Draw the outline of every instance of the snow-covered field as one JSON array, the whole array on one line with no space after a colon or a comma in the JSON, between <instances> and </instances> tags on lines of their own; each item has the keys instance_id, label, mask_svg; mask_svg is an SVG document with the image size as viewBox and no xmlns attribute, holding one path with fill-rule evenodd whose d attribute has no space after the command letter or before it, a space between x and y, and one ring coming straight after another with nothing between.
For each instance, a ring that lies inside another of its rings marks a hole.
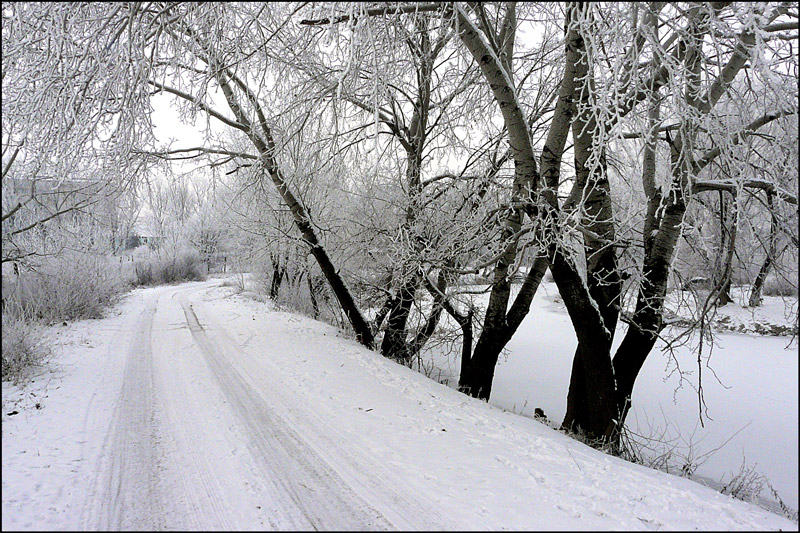
<instances>
[{"instance_id":1,"label":"snow-covered field","mask_svg":"<svg viewBox=\"0 0 800 533\"><path fill-rule=\"evenodd\" d=\"M745 295L735 291L737 302L721 308L715 319L722 327L711 352L707 343L703 348L702 385L706 408L700 425L697 391L698 372L696 334L689 344L676 348L673 354L662 352L663 344L659 344L645 363L634 390L633 405L627 424L638 434L662 440L649 455L652 459L672 449L673 464L692 459L696 467L694 478L720 489L740 472L743 463L766 477L784 502L795 511L798 507L798 350L796 337L732 333L726 330L754 331L760 328L775 330L792 328L786 314L798 301L767 296L762 307L750 310L739 305ZM506 357L502 356L496 371L490 403L531 417L535 408L540 406L554 424L560 423L564 415L573 354L577 341L568 316L553 283L543 283L534 299L531 311L509 344ZM457 381L460 360L434 356L434 362L451 385ZM761 493L762 503L776 508L777 504L765 483ZM616 345L623 339L625 325L621 324L615 337ZM683 383L676 369L676 361L685 375Z\"/></svg>"},{"instance_id":2,"label":"snow-covered field","mask_svg":"<svg viewBox=\"0 0 800 533\"><path fill-rule=\"evenodd\" d=\"M50 371L41 373L24 391L3 383L2 446L2 529L577 529L581 530L720 529L797 529L796 523L683 478L628 463L585 446L536 421L464 396L340 337L335 328L238 296L216 280L135 291L106 318L51 328L47 333L57 344ZM559 416L557 399L546 404L542 384L530 381L531 405L542 406L553 417ZM794 392L773 390L796 404L797 363L794 359ZM499 366L498 384L504 383L515 358ZM795 479L797 422L782 443L795 445ZM525 332L511 349L531 350ZM538 355L548 351L547 345L536 343Z\"/></svg>"}]
</instances>

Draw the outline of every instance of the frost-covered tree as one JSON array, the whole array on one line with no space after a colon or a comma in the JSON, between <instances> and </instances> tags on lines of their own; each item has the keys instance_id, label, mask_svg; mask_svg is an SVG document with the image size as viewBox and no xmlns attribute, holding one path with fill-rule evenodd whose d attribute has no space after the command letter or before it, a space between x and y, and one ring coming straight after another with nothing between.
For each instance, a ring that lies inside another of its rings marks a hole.
<instances>
[{"instance_id":1,"label":"frost-covered tree","mask_svg":"<svg viewBox=\"0 0 800 533\"><path fill-rule=\"evenodd\" d=\"M135 126L149 120L149 114L139 112L149 99L149 93L136 81L142 79L134 64L126 59L130 50L126 43L133 44L145 29L131 24L136 15L121 6L74 4L3 3L2 8L2 106L3 262L16 261L39 254L41 250L25 248L23 233L39 230L52 221L65 216L95 217L114 196L131 190L132 179L141 171L138 162L128 157Z\"/></svg>"},{"instance_id":2,"label":"frost-covered tree","mask_svg":"<svg viewBox=\"0 0 800 533\"><path fill-rule=\"evenodd\" d=\"M700 250L711 251L713 290L699 312L703 318L735 276L736 251L763 231L753 297L787 244L796 251L797 11L788 3L541 4L421 3L229 4L18 4L3 6L3 179L15 172L72 175L91 161L101 185L118 186L150 170L158 160L199 159L237 178L241 227L256 234L272 257L273 281L280 278L289 255L299 267L310 253L360 343L374 347L383 325L382 352L406 363L432 334L443 312L453 317L463 334L461 391L488 400L498 357L526 315L545 271L550 268L577 334L565 425L603 440L614 439L627 412L638 373L666 325L665 299L682 245L711 214L702 207L716 205L717 245L705 233ZM150 98L156 94L170 97L186 123L198 124L206 135L200 146L159 145L152 133ZM459 294L462 276L489 269L488 305L480 318ZM516 295L512 284L523 260L531 263ZM611 352L619 321L628 324L618 350ZM170 205L179 220L184 217L180 193ZM3 223L16 213L4 204ZM750 212L763 217L761 224L747 219Z\"/></svg>"},{"instance_id":3,"label":"frost-covered tree","mask_svg":"<svg viewBox=\"0 0 800 533\"><path fill-rule=\"evenodd\" d=\"M513 153L521 205L515 227L521 227L523 212L534 221L556 282L563 297L578 337L564 426L584 429L592 438L611 439L625 418L637 374L664 326L664 297L688 202L703 191L757 188L773 191L787 201L796 202L785 183L745 179L713 179L706 173L720 161L734 165L743 140L775 120L796 120L796 84L789 84L795 75L796 57L768 38L770 32L796 29L796 22L777 22L791 13L787 5L695 4L686 8L654 2L645 6L611 6L568 4L565 24L567 48L561 88L539 169L524 119L512 72L503 64L495 35L485 27L478 11L456 4L453 9L462 41L478 62L502 112ZM613 197L608 162L617 142L624 137L622 127L638 127L645 142L641 170L646 201L640 242L645 252L636 274L635 311L625 319L630 327L613 357L610 348L620 313L624 308L618 253ZM731 82L743 73L764 78L761 106L735 117L714 112L719 101L730 96ZM572 193L563 206L558 200L560 158L569 128L574 134L575 179L571 180ZM574 226L584 243L582 258L571 253L564 230ZM486 367L472 383L487 398L492 369ZM664 180L656 180L656 164L666 156L668 172ZM585 280L576 263L585 260ZM659 31L661 26L675 28L668 32ZM783 136L777 143L794 142Z\"/></svg>"}]
</instances>

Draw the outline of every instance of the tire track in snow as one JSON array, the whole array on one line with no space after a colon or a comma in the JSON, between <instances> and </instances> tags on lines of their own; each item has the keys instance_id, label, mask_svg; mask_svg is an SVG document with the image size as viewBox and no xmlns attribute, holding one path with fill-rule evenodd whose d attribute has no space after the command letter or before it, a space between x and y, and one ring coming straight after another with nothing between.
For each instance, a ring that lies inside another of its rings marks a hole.
<instances>
[{"instance_id":1,"label":"tire track in snow","mask_svg":"<svg viewBox=\"0 0 800 533\"><path fill-rule=\"evenodd\" d=\"M357 442L350 439L314 410L299 405L291 396L281 389L281 383L274 383L261 396L267 394L270 406L275 406L291 420L294 430L317 455L334 467L336 471L363 499L372 503L384 517L400 530L419 529L469 529L472 525L452 516L444 517L431 502L430 498L423 497L384 468ZM193 306L198 306L214 335L219 355L232 354L252 358L206 311L201 302L194 302ZM258 359L250 368L238 370L244 381L249 381L254 388L258 388L259 379L265 382L269 377L269 369L264 367L273 365L264 359ZM234 361L229 356L225 364L235 367L237 362L242 362L241 356ZM204 327L204 335L209 336L209 330Z\"/></svg>"},{"instance_id":2,"label":"tire track in snow","mask_svg":"<svg viewBox=\"0 0 800 533\"><path fill-rule=\"evenodd\" d=\"M201 426L206 420L193 416L187 416L187 397L188 391L174 371L165 371L162 363L161 371L156 374L160 403L163 407L165 426L169 428L173 437L180 443L180 454L189 460L191 472L195 474L200 483L196 484L186 470L181 467L176 469L182 493L189 508L183 509L181 519L190 522L189 527L194 529L235 530L230 521L230 516L224 498L225 494L216 477L217 471L210 462L203 446L204 433ZM172 350L164 350L168 346L175 350L176 338L156 339L157 355L156 361L174 361L177 356ZM188 289L184 288L171 292L171 300ZM175 312L180 316L176 302L171 304L175 307Z\"/></svg>"},{"instance_id":3,"label":"tire track in snow","mask_svg":"<svg viewBox=\"0 0 800 533\"><path fill-rule=\"evenodd\" d=\"M390 529L394 526L368 503L357 495L327 463L278 415L267 404L257 391L246 382L221 356L222 350L207 334L199 322L190 304L182 299L181 304L190 329L220 387L245 429L249 433L248 446L252 454L262 467L263 473L276 484L281 486L286 496L285 504L298 508L313 529L332 529L363 530Z\"/></svg>"},{"instance_id":4,"label":"tire track in snow","mask_svg":"<svg viewBox=\"0 0 800 533\"><path fill-rule=\"evenodd\" d=\"M160 502L157 485L158 468L157 453L157 438L154 431L153 382L151 343L152 325L158 302L156 298L146 306L138 319L134 335L128 348L121 392L117 399L111 424L104 443L100 468L94 486L89 495L81 521L84 528L104 530L115 529L149 530L162 529Z\"/></svg>"}]
</instances>

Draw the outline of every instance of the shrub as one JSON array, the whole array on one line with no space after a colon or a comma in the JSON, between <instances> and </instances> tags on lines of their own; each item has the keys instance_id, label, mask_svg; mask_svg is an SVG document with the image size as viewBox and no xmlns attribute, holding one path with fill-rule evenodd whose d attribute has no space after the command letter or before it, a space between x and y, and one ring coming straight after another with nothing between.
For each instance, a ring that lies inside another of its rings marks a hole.
<instances>
[{"instance_id":1,"label":"shrub","mask_svg":"<svg viewBox=\"0 0 800 533\"><path fill-rule=\"evenodd\" d=\"M322 274L318 272L309 273L299 271L295 268L290 268L283 277L274 302L280 309L298 313L327 323L342 329L345 335L352 334L354 338L349 321L343 313ZM251 277L255 290L264 295L269 295L271 291L273 269L269 263L260 263L254 267ZM309 274L311 278L311 288L309 284Z\"/></svg>"},{"instance_id":2,"label":"shrub","mask_svg":"<svg viewBox=\"0 0 800 533\"><path fill-rule=\"evenodd\" d=\"M765 281L762 293L768 296L773 296L798 297L798 288L795 282L783 276L768 276Z\"/></svg>"},{"instance_id":3,"label":"shrub","mask_svg":"<svg viewBox=\"0 0 800 533\"><path fill-rule=\"evenodd\" d=\"M45 258L31 271L3 272L2 284L3 302L2 325L2 379L19 383L24 377L26 370L42 363L49 355L50 351L40 339L37 323L54 323L85 318L100 318L105 308L113 303L130 285L124 273L125 268L118 259L96 254L73 251L58 256Z\"/></svg>"},{"instance_id":4,"label":"shrub","mask_svg":"<svg viewBox=\"0 0 800 533\"><path fill-rule=\"evenodd\" d=\"M186 281L204 280L204 276L201 273L201 261L199 256L196 252L186 251L171 257L160 258L154 255L137 259L134 266L135 280L136 285L165 284Z\"/></svg>"},{"instance_id":5,"label":"shrub","mask_svg":"<svg viewBox=\"0 0 800 533\"><path fill-rule=\"evenodd\" d=\"M776 503L782 514L787 518L795 522L798 522L798 511L789 507L782 499L778 493L771 484L768 479L764 478L764 482L767 486L773 499Z\"/></svg>"},{"instance_id":6,"label":"shrub","mask_svg":"<svg viewBox=\"0 0 800 533\"><path fill-rule=\"evenodd\" d=\"M245 274L241 273L238 273L229 278L225 279L222 283L221 287L234 287L237 291L237 293L243 293L246 289L246 283Z\"/></svg>"},{"instance_id":7,"label":"shrub","mask_svg":"<svg viewBox=\"0 0 800 533\"><path fill-rule=\"evenodd\" d=\"M733 476L720 490L721 494L726 494L746 502L755 503L757 498L761 494L765 481L765 477L756 471L756 465L747 465L744 459L738 473Z\"/></svg>"},{"instance_id":8,"label":"shrub","mask_svg":"<svg viewBox=\"0 0 800 533\"><path fill-rule=\"evenodd\" d=\"M201 258L196 252L192 252L181 255L176 262L174 272L176 277L180 280L202 280L206 277L201 273L203 263Z\"/></svg>"},{"instance_id":9,"label":"shrub","mask_svg":"<svg viewBox=\"0 0 800 533\"><path fill-rule=\"evenodd\" d=\"M50 351L39 338L37 328L10 313L3 312L2 317L2 367L1 372L3 381L10 380L16 385L23 379L29 369L42 364L50 356Z\"/></svg>"},{"instance_id":10,"label":"shrub","mask_svg":"<svg viewBox=\"0 0 800 533\"><path fill-rule=\"evenodd\" d=\"M341 321L339 315L339 309L329 291L327 283L322 276L312 275L313 295L308 280L309 273L304 273L295 277L285 276L280 286L276 303L281 308L295 312L339 326Z\"/></svg>"},{"instance_id":11,"label":"shrub","mask_svg":"<svg viewBox=\"0 0 800 533\"><path fill-rule=\"evenodd\" d=\"M49 260L38 266L36 271L22 273L4 284L4 296L7 312L19 319L49 323L86 318L98 318L102 316L103 309L114 303L121 293L127 288L127 284L119 269L105 257L79 253L74 253Z\"/></svg>"},{"instance_id":12,"label":"shrub","mask_svg":"<svg viewBox=\"0 0 800 533\"><path fill-rule=\"evenodd\" d=\"M647 420L646 435L633 432L629 427L625 426L622 431L619 445L612 450L606 449L602 450L631 462L683 477L694 478L697 469L738 434L741 429L733 434L718 447L702 453L697 453L693 444L694 433L686 440L671 431L669 422L665 420L665 427L655 427ZM753 503L774 512L779 512L791 520L797 522L797 511L787 506L764 474L757 471L757 465L748 465L744 456L738 473L731 472L731 478L724 484L711 483L720 492L734 498ZM596 443L588 442L580 435L568 434L592 446ZM772 500L762 498L765 486L769 491Z\"/></svg>"},{"instance_id":13,"label":"shrub","mask_svg":"<svg viewBox=\"0 0 800 533\"><path fill-rule=\"evenodd\" d=\"M134 264L135 284L138 285L149 285L154 284L153 267L150 262L138 261Z\"/></svg>"}]
</instances>

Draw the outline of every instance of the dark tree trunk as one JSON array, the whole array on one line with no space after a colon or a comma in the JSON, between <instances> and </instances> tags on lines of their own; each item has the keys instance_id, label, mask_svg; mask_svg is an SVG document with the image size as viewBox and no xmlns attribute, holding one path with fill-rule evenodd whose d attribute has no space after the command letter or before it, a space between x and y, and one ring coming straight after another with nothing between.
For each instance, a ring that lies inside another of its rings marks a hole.
<instances>
[{"instance_id":1,"label":"dark tree trunk","mask_svg":"<svg viewBox=\"0 0 800 533\"><path fill-rule=\"evenodd\" d=\"M461 373L459 380L459 390L474 397L487 401L490 397L494 373L499 355L507 343L509 339L504 331L498 331L495 336L490 336L485 333L485 326L475 347L474 352L467 361L462 358Z\"/></svg>"},{"instance_id":2,"label":"dark tree trunk","mask_svg":"<svg viewBox=\"0 0 800 533\"><path fill-rule=\"evenodd\" d=\"M468 352L466 340L462 352L461 373L459 381L459 390L477 398L489 400L495 368L500 354L529 311L532 300L548 267L547 257L541 256L534 261L512 306L506 314L505 307L508 299L507 295L502 308L491 309L491 298L484 325L473 353L469 358L464 358L462 354ZM470 344L472 335L470 319ZM462 325L462 331L466 327L466 323ZM497 316L501 311L503 316Z\"/></svg>"},{"instance_id":3,"label":"dark tree trunk","mask_svg":"<svg viewBox=\"0 0 800 533\"><path fill-rule=\"evenodd\" d=\"M312 246L311 250L315 257L333 292L340 304L354 330L357 340L362 344L369 348L374 347L374 337L370 328L363 316L358 309L350 293L345 285L343 280L333 265L324 249L320 245Z\"/></svg>"},{"instance_id":4,"label":"dark tree trunk","mask_svg":"<svg viewBox=\"0 0 800 533\"><path fill-rule=\"evenodd\" d=\"M640 369L653 346L661 326L659 301L658 294L662 294L661 288L654 286L652 279L665 279L669 265L663 261L653 261L653 251L656 238L664 238L659 232L663 210L661 189L656 185L656 165L657 129L660 123L660 101L654 93L648 97L648 121L642 161L642 182L647 204L643 228L644 262L635 311L627 332L612 361L617 389L617 409L619 413L619 422L618 427L622 427L629 408L633 385ZM650 13L647 21L657 36L657 19L654 13Z\"/></svg>"},{"instance_id":5,"label":"dark tree trunk","mask_svg":"<svg viewBox=\"0 0 800 533\"><path fill-rule=\"evenodd\" d=\"M586 202L587 218L581 223L603 239L585 236L585 250L587 261L587 285L589 298L596 304L600 315L590 318L599 322L599 326L587 320L582 313L577 321L573 317L573 326L579 339L574 358L567 400L567 411L562 426L571 430L582 429L593 439L607 439L612 436L613 422L616 418L615 385L610 350L616 327L621 286L614 248L608 244L614 242L613 223L607 223L611 215L606 181L604 187L595 183L592 192ZM577 298L585 298L582 291L573 296ZM581 283L580 279L569 284ZM562 293L565 301L569 298Z\"/></svg>"},{"instance_id":6,"label":"dark tree trunk","mask_svg":"<svg viewBox=\"0 0 800 533\"><path fill-rule=\"evenodd\" d=\"M441 305L435 303L432 308L430 313L423 326L417 333L414 338L409 344L409 358L411 363L419 354L424 346L434 333L441 317L443 309Z\"/></svg>"},{"instance_id":7,"label":"dark tree trunk","mask_svg":"<svg viewBox=\"0 0 800 533\"><path fill-rule=\"evenodd\" d=\"M771 216L771 222L769 236L769 241L765 249L766 253L764 261L754 281L750 295L748 305L752 308L760 305L762 301L762 292L765 281L773 263L776 254L777 232L777 219L774 211L773 198L774 194L767 192L767 201Z\"/></svg>"},{"instance_id":8,"label":"dark tree trunk","mask_svg":"<svg viewBox=\"0 0 800 533\"><path fill-rule=\"evenodd\" d=\"M663 305L672 258L680 233L680 228L686 209L680 177L674 179L673 190L661 199L662 207L658 209L652 209L653 200L663 197L659 194L652 195L648 208L648 218L645 223L645 255L641 272L642 277L637 298L636 308L627 332L614 357L613 364L617 390L617 403L620 414L619 427L623 424L628 411L635 381L663 326ZM657 218L658 213L663 213L662 218Z\"/></svg>"},{"instance_id":9,"label":"dark tree trunk","mask_svg":"<svg viewBox=\"0 0 800 533\"><path fill-rule=\"evenodd\" d=\"M587 291L575 291L572 295L563 293L562 286L565 282L572 288L581 281L570 264L556 256L553 267L554 279L560 278L559 287L566 304L573 300L583 306L594 304L598 308L593 314L571 313L572 322L579 340L574 357L567 400L567 410L562 426L572 430L584 430L590 439L609 440L616 427L614 421L617 417L616 390L610 351L618 318L621 287L615 248L616 241L609 182L607 177L604 148L593 145L593 137L598 127L592 111L594 107L591 97L595 92L584 41L578 40L575 63L575 78L581 82L575 89L575 100L577 107L572 125L576 176L574 188L581 192L583 209L580 222L585 231L583 235L587 277ZM590 162L595 154L599 156L594 164Z\"/></svg>"},{"instance_id":10,"label":"dark tree trunk","mask_svg":"<svg viewBox=\"0 0 800 533\"><path fill-rule=\"evenodd\" d=\"M417 352L428 338L432 335L437 324L442 310L446 311L459 325L462 331L461 372L463 374L472 354L473 331L472 323L473 313L471 307L466 314L459 312L448 299L446 295L447 279L443 270L440 270L436 286L430 281L424 272L420 273L423 284L433 299L434 307L422 331L420 331L414 344ZM452 268L452 261L447 265Z\"/></svg>"},{"instance_id":11,"label":"dark tree trunk","mask_svg":"<svg viewBox=\"0 0 800 533\"><path fill-rule=\"evenodd\" d=\"M270 285L270 297L274 302L278 299L280 287L286 272L285 266L280 259L273 257L272 262L273 272Z\"/></svg>"},{"instance_id":12,"label":"dark tree trunk","mask_svg":"<svg viewBox=\"0 0 800 533\"><path fill-rule=\"evenodd\" d=\"M414 301L418 281L417 276L413 276L404 282L400 288L397 297L393 299L393 304L387 320L387 325L381 345L381 353L385 356L407 365L410 363L410 353L407 341L407 324L411 308Z\"/></svg>"},{"instance_id":13,"label":"dark tree trunk","mask_svg":"<svg viewBox=\"0 0 800 533\"><path fill-rule=\"evenodd\" d=\"M459 321L460 326L462 330L462 347L461 356L460 375L463 374L470 363L472 355L473 333L472 321L473 313L471 309L463 320ZM450 314L458 320L452 313Z\"/></svg>"},{"instance_id":14,"label":"dark tree trunk","mask_svg":"<svg viewBox=\"0 0 800 533\"><path fill-rule=\"evenodd\" d=\"M482 330L465 372L459 378L459 390L477 398L488 400L490 396L494 371L500 352L508 341L508 334L506 324L506 315L511 283L508 277L509 260L504 256L495 267L495 277L486 311ZM515 256L515 245L510 246Z\"/></svg>"},{"instance_id":15,"label":"dark tree trunk","mask_svg":"<svg viewBox=\"0 0 800 533\"><path fill-rule=\"evenodd\" d=\"M658 110L654 104L648 113L651 127L645 146L643 179L648 205L643 234L645 256L640 274L641 278L635 313L630 321L630 326L613 360L613 369L617 390L616 402L620 413L617 428L624 424L635 381L663 326L663 309L669 272L686 209L684 191L688 190L693 176L699 171L692 153L698 129L692 117L682 121L675 142L666 131L665 136L670 148L670 160L672 179L669 190L662 195L655 183L655 135ZM693 15L690 19L691 29L681 42L684 51L681 60L685 62L686 101L699 114L707 114L726 91L708 90L702 95L701 76L701 49L703 37L709 30L709 17ZM746 54L735 54L711 87L723 87L730 82L746 62ZM650 12L650 22L657 38L657 23L655 12ZM652 101L656 102L659 85L654 84L651 89ZM742 42L753 43L753 33L743 35ZM653 62L659 73L664 69ZM732 255L732 244L728 248L728 255ZM735 232L731 232L731 241L735 240ZM581 341L580 332L578 327L579 349ZM728 266L726 276L731 276ZM713 6L715 12L720 6Z\"/></svg>"},{"instance_id":16,"label":"dark tree trunk","mask_svg":"<svg viewBox=\"0 0 800 533\"><path fill-rule=\"evenodd\" d=\"M446 299L447 279L444 270L440 270L437 279L437 283L435 287L426 276L424 272L420 272L420 278L433 299L433 305L430 314L425 322L424 326L419 330L410 345L410 349L412 358L418 356L424 344L428 341L435 331L440 319L442 311L447 304Z\"/></svg>"},{"instance_id":17,"label":"dark tree trunk","mask_svg":"<svg viewBox=\"0 0 800 533\"><path fill-rule=\"evenodd\" d=\"M393 133L404 146L406 153L406 182L409 193L405 220L403 226L409 237L415 257L419 257L424 249L423 238L417 226L418 217L423 207L422 197L421 168L424 149L428 132L428 121L431 102L431 87L434 62L445 41L439 40L433 46L430 39L428 18L421 17L416 20L418 41L407 40L410 52L415 58L414 64L417 76L417 91L413 114L407 128L394 124ZM416 272L406 270L406 276L392 305L381 346L381 353L406 365L410 364L413 353L420 348L413 339L409 344L407 329L408 319L420 281Z\"/></svg>"},{"instance_id":18,"label":"dark tree trunk","mask_svg":"<svg viewBox=\"0 0 800 533\"><path fill-rule=\"evenodd\" d=\"M731 280L729 276L727 279L722 282L717 299L717 305L721 307L728 304L734 302L730 294L731 284Z\"/></svg>"},{"instance_id":19,"label":"dark tree trunk","mask_svg":"<svg viewBox=\"0 0 800 533\"><path fill-rule=\"evenodd\" d=\"M567 309L578 339L578 345L573 363L573 371L567 405L567 411L562 426L566 428L583 430L589 439L608 439L612 434L617 413L613 370L610 357L611 334L605 327L597 306L591 300L576 268L554 244L551 248L551 271Z\"/></svg>"},{"instance_id":20,"label":"dark tree trunk","mask_svg":"<svg viewBox=\"0 0 800 533\"><path fill-rule=\"evenodd\" d=\"M530 197L530 192L539 185L539 177L525 117L516 96L513 85L509 85L510 79L503 74L511 64L510 51L513 47L513 35L507 35L505 51L505 66L497 62L497 55L492 55L470 19L461 10L456 10L453 22L461 40L478 63L499 107L508 131L509 141L514 159L514 177L511 194L511 206L501 232L501 244L505 249L495 266L492 288L482 330L473 354L459 380L459 390L483 399L489 399L494 371L498 356L510 337L506 322L510 290L509 272L516 259L518 239L524 216L523 206ZM515 10L513 3L509 3L508 10Z\"/></svg>"},{"instance_id":21,"label":"dark tree trunk","mask_svg":"<svg viewBox=\"0 0 800 533\"><path fill-rule=\"evenodd\" d=\"M462 370L459 382L459 390L482 399L490 398L494 371L499 355L527 313L536 290L547 267L547 259L541 256L537 259L528 274L519 295L508 311L510 293L509 270L515 261L517 252L516 241L511 242L522 226L524 210L516 207L509 212L502 233L502 243L509 247L495 266L494 279L481 333L470 360L462 359ZM516 91L502 71L512 68L513 38L505 41L503 66L497 63L469 19L456 10L454 19L461 40L478 63L498 105L507 128L514 164L514 182L512 188L512 204L524 204L530 218L537 218L538 214L530 201L530 191L538 190L542 186L531 144L527 123L515 97ZM545 197L555 201L554 209L558 210L558 202L553 192L558 188L560 163L569 128L574 90L574 56L579 38L574 30L569 30L567 37L567 59L556 108L542 155L542 176L547 187L541 191ZM513 3L508 3L506 17L510 22L515 16ZM556 234L547 235L539 234L540 242L551 240ZM570 8L565 25L569 28Z\"/></svg>"},{"instance_id":22,"label":"dark tree trunk","mask_svg":"<svg viewBox=\"0 0 800 533\"><path fill-rule=\"evenodd\" d=\"M372 329L375 334L379 331L386 317L396 304L397 299L394 295L390 295L384 304L381 308L376 315L372 325ZM391 280L385 285L391 286Z\"/></svg>"},{"instance_id":23,"label":"dark tree trunk","mask_svg":"<svg viewBox=\"0 0 800 533\"><path fill-rule=\"evenodd\" d=\"M307 283L311 302L313 311L313 318L316 319L320 316L320 312L319 306L315 292L314 284L312 280L312 276L309 274L305 277L307 277Z\"/></svg>"},{"instance_id":24,"label":"dark tree trunk","mask_svg":"<svg viewBox=\"0 0 800 533\"><path fill-rule=\"evenodd\" d=\"M729 218L729 199L725 191L719 191L719 217L720 239L715 262L715 266L713 278L713 288L717 291L716 302L717 306L724 306L734 301L730 295L732 266L733 254L735 246L735 219L732 227Z\"/></svg>"},{"instance_id":25,"label":"dark tree trunk","mask_svg":"<svg viewBox=\"0 0 800 533\"><path fill-rule=\"evenodd\" d=\"M318 238L311 223L305 206L300 203L290 189L286 179L281 170L276 159L276 146L269 126L257 98L241 80L237 78L229 71L214 64L212 68L230 108L259 153L261 162L283 200L291 211L295 224L303 239L309 247L355 333L358 342L369 348L374 347L374 336L343 280ZM240 87L256 112L260 132L247 116L240 105L238 99L231 86L231 80Z\"/></svg>"},{"instance_id":26,"label":"dark tree trunk","mask_svg":"<svg viewBox=\"0 0 800 533\"><path fill-rule=\"evenodd\" d=\"M391 299L381 349L382 355L406 365L411 365L411 350L408 342L407 323L419 283L419 277L415 273L406 275L399 288L396 296ZM415 139L419 141L407 149L407 159L406 178L410 191L409 204L406 210L406 217L403 227L410 235L415 254L421 251L420 235L415 234L415 225L420 207L420 197L422 193L420 178L421 154L422 143L420 139ZM418 125L421 119L416 111L412 123Z\"/></svg>"},{"instance_id":27,"label":"dark tree trunk","mask_svg":"<svg viewBox=\"0 0 800 533\"><path fill-rule=\"evenodd\" d=\"M772 255L767 255L754 281L748 303L749 307L756 307L761 305L762 299L762 292L764 283L772 265Z\"/></svg>"},{"instance_id":28,"label":"dark tree trunk","mask_svg":"<svg viewBox=\"0 0 800 533\"><path fill-rule=\"evenodd\" d=\"M616 440L625 418L636 378L663 325L663 305L672 258L677 244L685 211L684 192L688 187L693 171L692 148L696 132L691 122L683 124L674 143L666 134L670 149L672 182L668 193L662 196L655 182L655 149L658 113L657 96L651 92L651 106L648 112L650 132L646 138L643 166L643 182L648 204L644 228L644 257L636 309L625 337L612 362L612 378L616 384L597 383L606 390L614 392L614 407L606 419L610 423L605 436ZM708 101L700 96L700 56L699 49L703 34L708 29L705 19L698 18L693 21L695 28L686 41L686 98L689 105L698 109ZM648 14L648 23L657 31L655 13ZM584 400L591 404L597 397L588 390ZM580 328L576 327L579 343L579 352L583 350ZM593 421L593 428L602 429L601 421ZM608 346L602 345L603 350L610 350L611 331ZM602 337L595 334L597 341Z\"/></svg>"}]
</instances>

